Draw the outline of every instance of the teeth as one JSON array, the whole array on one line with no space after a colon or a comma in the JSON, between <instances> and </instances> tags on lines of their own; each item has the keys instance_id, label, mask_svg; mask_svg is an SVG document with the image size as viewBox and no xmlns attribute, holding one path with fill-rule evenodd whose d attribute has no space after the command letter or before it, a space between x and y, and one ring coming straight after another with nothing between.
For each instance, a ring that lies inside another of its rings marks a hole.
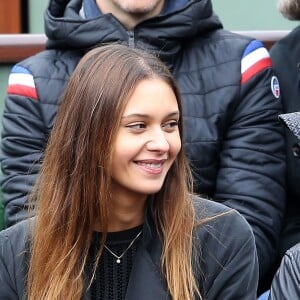
<instances>
[{"instance_id":1,"label":"teeth","mask_svg":"<svg viewBox=\"0 0 300 300\"><path fill-rule=\"evenodd\" d=\"M163 165L160 163L156 164L152 163L140 163L140 164L149 168L156 169L154 168L159 168Z\"/></svg>"}]
</instances>

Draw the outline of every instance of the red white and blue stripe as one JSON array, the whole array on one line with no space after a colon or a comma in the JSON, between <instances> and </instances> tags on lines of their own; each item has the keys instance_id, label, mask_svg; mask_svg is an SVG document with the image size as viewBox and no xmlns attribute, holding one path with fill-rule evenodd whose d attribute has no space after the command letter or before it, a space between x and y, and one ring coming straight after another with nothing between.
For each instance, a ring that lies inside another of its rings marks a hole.
<instances>
[{"instance_id":1,"label":"red white and blue stripe","mask_svg":"<svg viewBox=\"0 0 300 300\"><path fill-rule=\"evenodd\" d=\"M13 67L9 76L8 83L7 94L14 95L18 95L31 98L31 99L38 100L38 98L35 84L33 76L29 71L29 70L21 66L17 65Z\"/></svg>"},{"instance_id":2,"label":"red white and blue stripe","mask_svg":"<svg viewBox=\"0 0 300 300\"><path fill-rule=\"evenodd\" d=\"M254 40L247 47L244 52L241 62L241 83L243 84L245 83L252 78L257 74L267 68L271 68L272 64L269 53L260 41Z\"/></svg>"}]
</instances>

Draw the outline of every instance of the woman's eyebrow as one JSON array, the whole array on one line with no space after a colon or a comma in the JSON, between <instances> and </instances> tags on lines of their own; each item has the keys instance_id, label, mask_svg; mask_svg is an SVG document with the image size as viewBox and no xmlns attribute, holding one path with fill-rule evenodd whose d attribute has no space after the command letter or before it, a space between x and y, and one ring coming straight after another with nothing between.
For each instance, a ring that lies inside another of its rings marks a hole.
<instances>
[{"instance_id":1,"label":"woman's eyebrow","mask_svg":"<svg viewBox=\"0 0 300 300\"><path fill-rule=\"evenodd\" d=\"M129 114L129 115L122 116L122 119L132 118L133 117L150 118L150 115L146 114L134 113L133 114ZM172 112L166 115L166 118L173 117L179 117L180 114L179 111L176 111Z\"/></svg>"}]
</instances>

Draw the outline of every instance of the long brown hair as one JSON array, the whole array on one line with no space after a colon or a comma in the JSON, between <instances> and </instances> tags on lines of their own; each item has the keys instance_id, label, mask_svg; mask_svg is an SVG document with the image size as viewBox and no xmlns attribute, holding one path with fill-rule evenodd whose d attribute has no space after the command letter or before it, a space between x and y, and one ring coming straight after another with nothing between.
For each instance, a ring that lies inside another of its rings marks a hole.
<instances>
[{"instance_id":1,"label":"long brown hair","mask_svg":"<svg viewBox=\"0 0 300 300\"><path fill-rule=\"evenodd\" d=\"M114 143L124 109L133 90L141 80L149 78L158 78L165 81L173 90L177 98L180 112L181 108L179 91L168 69L156 57L144 51L115 44L98 47L87 53L79 63L71 77L63 97L47 147L39 178L34 190L33 198L36 203L36 220L32 235L32 247L28 278L28 296L29 300L42 299L46 300L61 299L80 299L87 286L84 276L84 271L92 238L95 222L100 223L104 233L99 255L103 249L108 226L109 200L111 185L111 163ZM153 201L152 214L163 240L163 251L161 260L162 268L171 297L175 300L184 299L192 299L195 294L200 296L193 273L192 236L195 215L191 197L192 186L191 173L183 149L181 149L166 178L161 190L156 196L158 201ZM182 138L182 123L180 119L179 129Z\"/></svg>"}]
</instances>

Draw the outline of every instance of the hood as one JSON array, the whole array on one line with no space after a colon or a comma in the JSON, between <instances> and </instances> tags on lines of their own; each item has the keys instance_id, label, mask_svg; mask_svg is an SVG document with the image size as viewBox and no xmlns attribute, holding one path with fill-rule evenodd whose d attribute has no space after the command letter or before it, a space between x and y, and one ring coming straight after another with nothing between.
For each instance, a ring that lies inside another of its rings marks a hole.
<instances>
[{"instance_id":1,"label":"hood","mask_svg":"<svg viewBox=\"0 0 300 300\"><path fill-rule=\"evenodd\" d=\"M45 13L45 32L48 40L46 45L47 49L89 49L101 43L123 42L136 47L144 48L159 53L163 60L163 56L169 57L179 51L182 44L195 36L204 35L211 31L223 27L218 18L213 12L211 0L190 0L183 4L181 8L177 7L164 15L153 17L138 24L133 30L129 31L111 14L107 14L91 19L83 19L79 14L82 4L82 0L50 0L48 7Z\"/></svg>"}]
</instances>

